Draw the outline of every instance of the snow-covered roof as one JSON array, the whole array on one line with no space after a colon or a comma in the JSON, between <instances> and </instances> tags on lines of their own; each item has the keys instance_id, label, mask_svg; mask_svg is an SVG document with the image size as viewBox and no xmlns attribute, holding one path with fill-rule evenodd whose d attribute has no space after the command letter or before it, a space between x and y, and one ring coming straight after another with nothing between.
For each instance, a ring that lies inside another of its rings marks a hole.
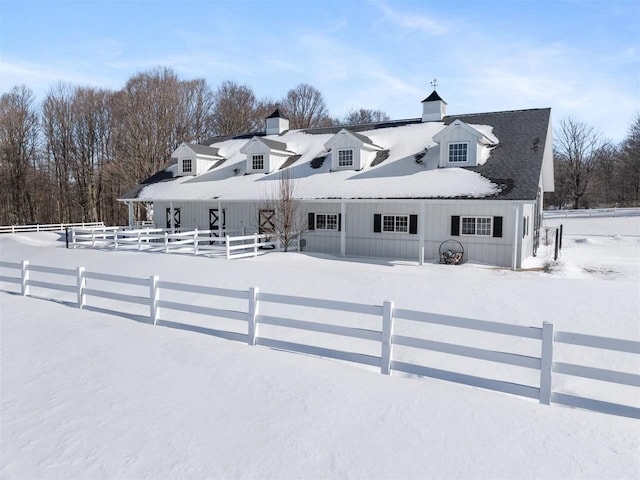
<instances>
[{"instance_id":1,"label":"snow-covered roof","mask_svg":"<svg viewBox=\"0 0 640 480\"><path fill-rule=\"evenodd\" d=\"M288 131L280 135L267 135L261 139L267 142L279 142L299 157L285 167L295 183L295 197L301 199L357 199L472 198L530 199L536 198L550 115L549 108L495 113L449 116L438 122L423 122L411 120L371 124L349 129L389 152L385 159L358 171L351 170L331 171L330 154L324 146L342 127ZM180 199L260 200L276 192L282 169L267 174L259 173L247 174L246 155L239 150L248 142L247 135L214 139L210 143L226 161L195 177L175 177L177 165L170 166L161 175L155 174L159 181L147 181L124 197L147 200ZM491 144L479 144L480 156L485 162L475 167L438 168L439 146L432 138L458 118L490 140Z\"/></svg>"}]
</instances>

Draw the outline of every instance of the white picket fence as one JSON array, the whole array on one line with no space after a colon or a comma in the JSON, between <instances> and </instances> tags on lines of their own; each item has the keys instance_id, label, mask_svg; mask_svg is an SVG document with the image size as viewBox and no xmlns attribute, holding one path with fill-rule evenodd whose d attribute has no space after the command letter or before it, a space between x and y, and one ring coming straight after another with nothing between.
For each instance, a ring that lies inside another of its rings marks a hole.
<instances>
[{"instance_id":1,"label":"white picket fence","mask_svg":"<svg viewBox=\"0 0 640 480\"><path fill-rule=\"evenodd\" d=\"M203 315L210 319L229 319L240 323L241 330L192 327L196 330L225 338L289 351L322 356L380 368L381 373L389 374L393 371L440 379L535 399L544 404L555 403L639 419L640 408L556 391L552 387L553 373L635 387L640 387L640 375L589 366L553 361L554 345L559 343L640 355L640 342L568 332L555 331L552 323L544 322L541 327L530 327L457 317L399 308L391 300L375 305L262 292L258 287L242 290L222 288L160 280L158 276L143 278L86 271L82 266L74 269L1 261L0 268L15 274L0 276L0 283L19 285L19 292L24 296L30 295L33 288L71 293L75 298L74 303L80 308L88 307L90 298L95 297L138 305L147 311L150 323L185 329L185 323L171 321L171 311ZM432 352L437 352L530 369L538 372L536 386L481 377L399 360L393 350L402 346ZM395 333L406 321L529 339L540 342L540 356L497 351ZM367 354L288 341L261 334L259 329L264 325L327 334L372 342L378 354ZM275 304L331 311L332 324L302 319L262 314L263 305ZM220 297L246 301L246 308L228 309L197 305L180 299L176 292L185 292L205 297ZM337 321L344 312L375 319L380 328L371 329L340 325ZM137 295L122 292L125 286L142 287L147 294ZM33 277L40 274L54 275L57 281L45 281ZM637 370L638 358L634 356L630 369ZM112 310L110 304L110 312L126 314L123 310Z\"/></svg>"},{"instance_id":2,"label":"white picket fence","mask_svg":"<svg viewBox=\"0 0 640 480\"><path fill-rule=\"evenodd\" d=\"M228 259L254 257L261 253L271 250L280 250L282 246L276 241L271 241L268 236L259 234L234 236L229 234L240 232L225 230L213 230L173 231L168 229L152 228L143 228L107 227L103 226L98 228L74 228L71 232L71 248L86 246L93 248L111 248L115 249L133 247L140 251L144 250L180 253L223 255ZM294 246L299 250L299 242L294 242Z\"/></svg>"},{"instance_id":3,"label":"white picket fence","mask_svg":"<svg viewBox=\"0 0 640 480\"><path fill-rule=\"evenodd\" d=\"M577 209L555 210L544 210L543 215L544 219L567 218L578 218L601 217L617 217L640 216L640 208L617 208L592 209Z\"/></svg>"},{"instance_id":4,"label":"white picket fence","mask_svg":"<svg viewBox=\"0 0 640 480\"><path fill-rule=\"evenodd\" d=\"M51 224L19 225L0 226L0 234L7 233L41 232L48 231L63 231L67 228L79 227L84 228L104 228L104 222L82 222L80 223L61 223Z\"/></svg>"}]
</instances>

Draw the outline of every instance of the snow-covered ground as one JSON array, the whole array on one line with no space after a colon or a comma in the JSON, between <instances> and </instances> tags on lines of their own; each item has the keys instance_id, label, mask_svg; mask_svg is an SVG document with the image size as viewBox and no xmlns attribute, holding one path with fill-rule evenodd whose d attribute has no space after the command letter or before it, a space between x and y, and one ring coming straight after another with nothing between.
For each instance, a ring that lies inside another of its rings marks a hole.
<instances>
[{"instance_id":1,"label":"snow-covered ground","mask_svg":"<svg viewBox=\"0 0 640 480\"><path fill-rule=\"evenodd\" d=\"M431 379L417 379L395 373L390 377L358 365L247 345L191 331L148 325L134 316L122 317L94 309L80 310L65 302L74 300L73 294L57 293L60 303L2 292L16 287L0 283L0 478L22 478L632 478L640 477L640 424L637 420L572 409ZM156 273L162 279L237 289L259 286L262 291L374 304L393 299L397 307L531 326L550 320L556 329L640 341L640 217L608 219L562 219L566 233L560 262L550 264L546 248L520 272L474 265L447 266L365 259L342 259L301 254L268 254L256 259L234 260L120 251L66 250L58 233L7 235L0 237L0 259L71 268L84 265L88 270L145 277ZM640 407L639 389L557 375L553 389ZM456 371L535 384L536 378L498 364L434 354L429 359ZM640 373L637 359L630 355L558 347L557 356L588 365ZM536 348L507 337L487 340L497 350ZM456 332L454 342L487 348L477 333ZM325 312L310 312L311 320L335 320ZM191 323L196 320L176 312L171 319ZM432 333L440 340L452 333L436 329ZM198 294L184 294L185 301L199 302ZM300 332L287 339L300 341L309 332ZM346 349L348 339L331 346ZM34 295L50 293L34 288Z\"/></svg>"}]
</instances>

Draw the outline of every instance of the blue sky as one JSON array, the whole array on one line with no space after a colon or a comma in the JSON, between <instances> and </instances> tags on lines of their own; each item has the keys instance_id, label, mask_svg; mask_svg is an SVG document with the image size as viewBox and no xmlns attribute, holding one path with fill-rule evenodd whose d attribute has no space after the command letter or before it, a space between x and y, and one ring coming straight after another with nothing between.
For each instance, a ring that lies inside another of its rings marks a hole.
<instances>
[{"instance_id":1,"label":"blue sky","mask_svg":"<svg viewBox=\"0 0 640 480\"><path fill-rule=\"evenodd\" d=\"M0 0L0 93L20 83L32 88L40 100L58 81L119 89L133 74L158 66L170 66L183 79L205 78L213 88L226 79L250 85L259 97L282 98L288 89L304 81L321 90L333 116L342 116L351 108L365 107L385 110L393 119L417 117L421 114L420 101L431 92L430 81L437 76L439 93L448 103L449 114L545 107L552 107L554 123L567 116L591 124L612 140L621 141L640 109L640 2L628 0L449 1L359 0L323 1L167 0Z\"/></svg>"}]
</instances>

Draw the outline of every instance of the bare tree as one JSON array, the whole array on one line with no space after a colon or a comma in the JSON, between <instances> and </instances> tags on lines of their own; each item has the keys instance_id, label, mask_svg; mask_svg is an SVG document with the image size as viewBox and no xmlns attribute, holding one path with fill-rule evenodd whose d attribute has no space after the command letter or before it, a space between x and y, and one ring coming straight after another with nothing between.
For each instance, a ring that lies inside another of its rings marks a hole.
<instances>
[{"instance_id":1,"label":"bare tree","mask_svg":"<svg viewBox=\"0 0 640 480\"><path fill-rule=\"evenodd\" d=\"M331 125L333 122L330 117L323 97L320 91L308 84L302 83L289 91L281 103L289 118L291 129L297 129Z\"/></svg>"},{"instance_id":2,"label":"bare tree","mask_svg":"<svg viewBox=\"0 0 640 480\"><path fill-rule=\"evenodd\" d=\"M386 113L379 110L374 110L361 108L357 110L350 110L347 114L344 119L344 124L361 124L374 123L386 121L390 120L390 118Z\"/></svg>"},{"instance_id":3,"label":"bare tree","mask_svg":"<svg viewBox=\"0 0 640 480\"><path fill-rule=\"evenodd\" d=\"M638 114L630 128L627 136L621 146L621 166L623 181L622 190L628 198L628 202L636 206L640 206L640 114Z\"/></svg>"},{"instance_id":4,"label":"bare tree","mask_svg":"<svg viewBox=\"0 0 640 480\"><path fill-rule=\"evenodd\" d=\"M257 104L256 98L251 88L245 85L241 85L232 81L225 81L216 89L213 117L213 128L218 135L230 135L251 132L255 126L255 112Z\"/></svg>"},{"instance_id":5,"label":"bare tree","mask_svg":"<svg viewBox=\"0 0 640 480\"><path fill-rule=\"evenodd\" d=\"M557 180L559 188L573 203L573 208L578 209L582 199L586 193L592 179L597 159L602 153L604 144L598 132L586 124L568 118L561 121L558 129L555 133L556 143L554 150L554 157L557 164Z\"/></svg>"},{"instance_id":6,"label":"bare tree","mask_svg":"<svg viewBox=\"0 0 640 480\"><path fill-rule=\"evenodd\" d=\"M284 169L279 172L277 191L262 202L258 211L258 223L260 232L277 239L283 247L286 253L290 246L295 239L299 239L302 234L307 228L306 221L301 212L299 202L295 198L295 181L291 176L289 169Z\"/></svg>"},{"instance_id":7,"label":"bare tree","mask_svg":"<svg viewBox=\"0 0 640 480\"><path fill-rule=\"evenodd\" d=\"M35 212L36 208L33 201L33 190L29 184L35 168L39 128L38 123L38 116L35 109L33 92L23 85L13 88L9 93L3 94L0 98L0 171L2 178L3 196L8 196L11 202L3 203L11 205L11 212L7 220L11 223L22 223L35 221Z\"/></svg>"}]
</instances>

